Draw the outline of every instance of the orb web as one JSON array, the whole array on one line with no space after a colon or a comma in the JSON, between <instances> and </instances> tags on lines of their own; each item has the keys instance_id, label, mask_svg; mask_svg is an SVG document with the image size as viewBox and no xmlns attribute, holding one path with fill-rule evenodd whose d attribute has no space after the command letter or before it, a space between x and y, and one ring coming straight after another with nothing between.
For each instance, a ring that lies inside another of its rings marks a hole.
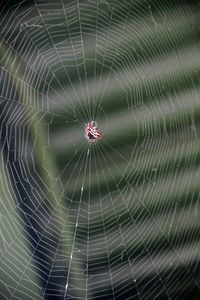
<instances>
[{"instance_id":1,"label":"orb web","mask_svg":"<svg viewBox=\"0 0 200 300\"><path fill-rule=\"evenodd\" d=\"M1 141L0 230L1 247L0 256L0 293L2 299L184 299L199 297L199 90L199 60L198 4L181 1L142 1L114 0L56 1L36 0L31 3L24 1L10 2L0 6L1 47L0 54L1 63L0 116ZM96 143L97 135L96 121L104 137ZM91 124L85 138L83 133L87 124Z\"/></svg>"}]
</instances>

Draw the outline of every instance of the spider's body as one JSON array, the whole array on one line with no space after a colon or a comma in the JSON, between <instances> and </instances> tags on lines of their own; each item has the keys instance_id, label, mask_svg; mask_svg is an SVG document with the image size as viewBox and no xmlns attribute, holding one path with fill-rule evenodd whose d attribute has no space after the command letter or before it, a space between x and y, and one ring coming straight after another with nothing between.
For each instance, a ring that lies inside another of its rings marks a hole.
<instances>
[{"instance_id":1,"label":"spider's body","mask_svg":"<svg viewBox=\"0 0 200 300\"><path fill-rule=\"evenodd\" d=\"M97 140L101 139L102 135L101 131L96 127L96 125L95 121L92 121L88 123L87 124L85 128L85 136L89 141L89 142L93 143Z\"/></svg>"}]
</instances>

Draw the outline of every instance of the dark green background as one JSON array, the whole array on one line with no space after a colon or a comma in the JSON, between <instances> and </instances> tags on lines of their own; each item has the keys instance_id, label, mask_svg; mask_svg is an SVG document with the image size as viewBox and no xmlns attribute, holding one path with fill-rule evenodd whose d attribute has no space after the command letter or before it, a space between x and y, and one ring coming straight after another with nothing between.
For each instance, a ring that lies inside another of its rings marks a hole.
<instances>
[{"instance_id":1,"label":"dark green background","mask_svg":"<svg viewBox=\"0 0 200 300\"><path fill-rule=\"evenodd\" d=\"M0 90L1 159L0 202L1 226L0 292L3 299L84 299L199 299L199 231L200 227L199 216L200 98L199 1L47 1L12 1L1 3L0 10L1 43L0 48L1 75ZM96 121L103 134L102 140L91 145L85 138L84 131L86 123L92 120ZM65 292L66 281L69 288Z\"/></svg>"}]
</instances>

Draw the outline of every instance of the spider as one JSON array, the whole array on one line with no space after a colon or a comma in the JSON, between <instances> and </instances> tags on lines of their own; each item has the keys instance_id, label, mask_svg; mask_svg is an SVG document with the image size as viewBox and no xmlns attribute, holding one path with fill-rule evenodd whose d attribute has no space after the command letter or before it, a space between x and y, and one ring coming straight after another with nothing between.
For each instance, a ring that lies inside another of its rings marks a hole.
<instances>
[{"instance_id":1,"label":"spider","mask_svg":"<svg viewBox=\"0 0 200 300\"><path fill-rule=\"evenodd\" d=\"M90 121L92 122L87 123L85 129L85 136L89 141L89 142L93 143L97 140L101 139L102 137L102 132L97 128L96 123L95 121Z\"/></svg>"}]
</instances>

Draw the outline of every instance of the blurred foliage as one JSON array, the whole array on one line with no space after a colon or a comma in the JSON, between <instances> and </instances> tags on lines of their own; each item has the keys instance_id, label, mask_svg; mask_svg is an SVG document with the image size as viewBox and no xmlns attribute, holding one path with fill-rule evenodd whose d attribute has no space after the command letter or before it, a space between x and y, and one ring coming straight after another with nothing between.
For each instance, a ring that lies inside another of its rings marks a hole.
<instances>
[{"instance_id":1,"label":"blurred foliage","mask_svg":"<svg viewBox=\"0 0 200 300\"><path fill-rule=\"evenodd\" d=\"M1 105L1 126L6 134L1 140L5 161L11 165L7 181L11 183L18 202L19 212L22 216L22 222L36 231L35 240L30 239L33 233L26 230L25 238L30 241L30 249L41 283L43 298L68 296L77 299L157 299L199 299L199 235L200 231L199 212L200 187L199 180L200 145L199 140L200 110L200 84L199 5L197 1L100 1L44 1L40 0L31 5L15 3L2 8L1 17ZM84 135L85 124L94 119L105 136L102 140L90 146ZM7 290L17 296L17 292L26 294L14 272L7 275L15 279L17 287L11 282ZM38 289L38 282L28 273L32 266L32 260L24 274ZM13 171L14 162L23 189L19 189ZM8 259L17 267L15 255ZM28 191L27 204L24 200L24 191ZM9 256L9 251L5 251L4 260ZM17 239L23 249L25 243ZM40 297L40 292L30 289ZM1 294L9 296L5 290ZM3 195L9 193L10 187ZM7 220L12 217L5 215Z\"/></svg>"}]
</instances>

